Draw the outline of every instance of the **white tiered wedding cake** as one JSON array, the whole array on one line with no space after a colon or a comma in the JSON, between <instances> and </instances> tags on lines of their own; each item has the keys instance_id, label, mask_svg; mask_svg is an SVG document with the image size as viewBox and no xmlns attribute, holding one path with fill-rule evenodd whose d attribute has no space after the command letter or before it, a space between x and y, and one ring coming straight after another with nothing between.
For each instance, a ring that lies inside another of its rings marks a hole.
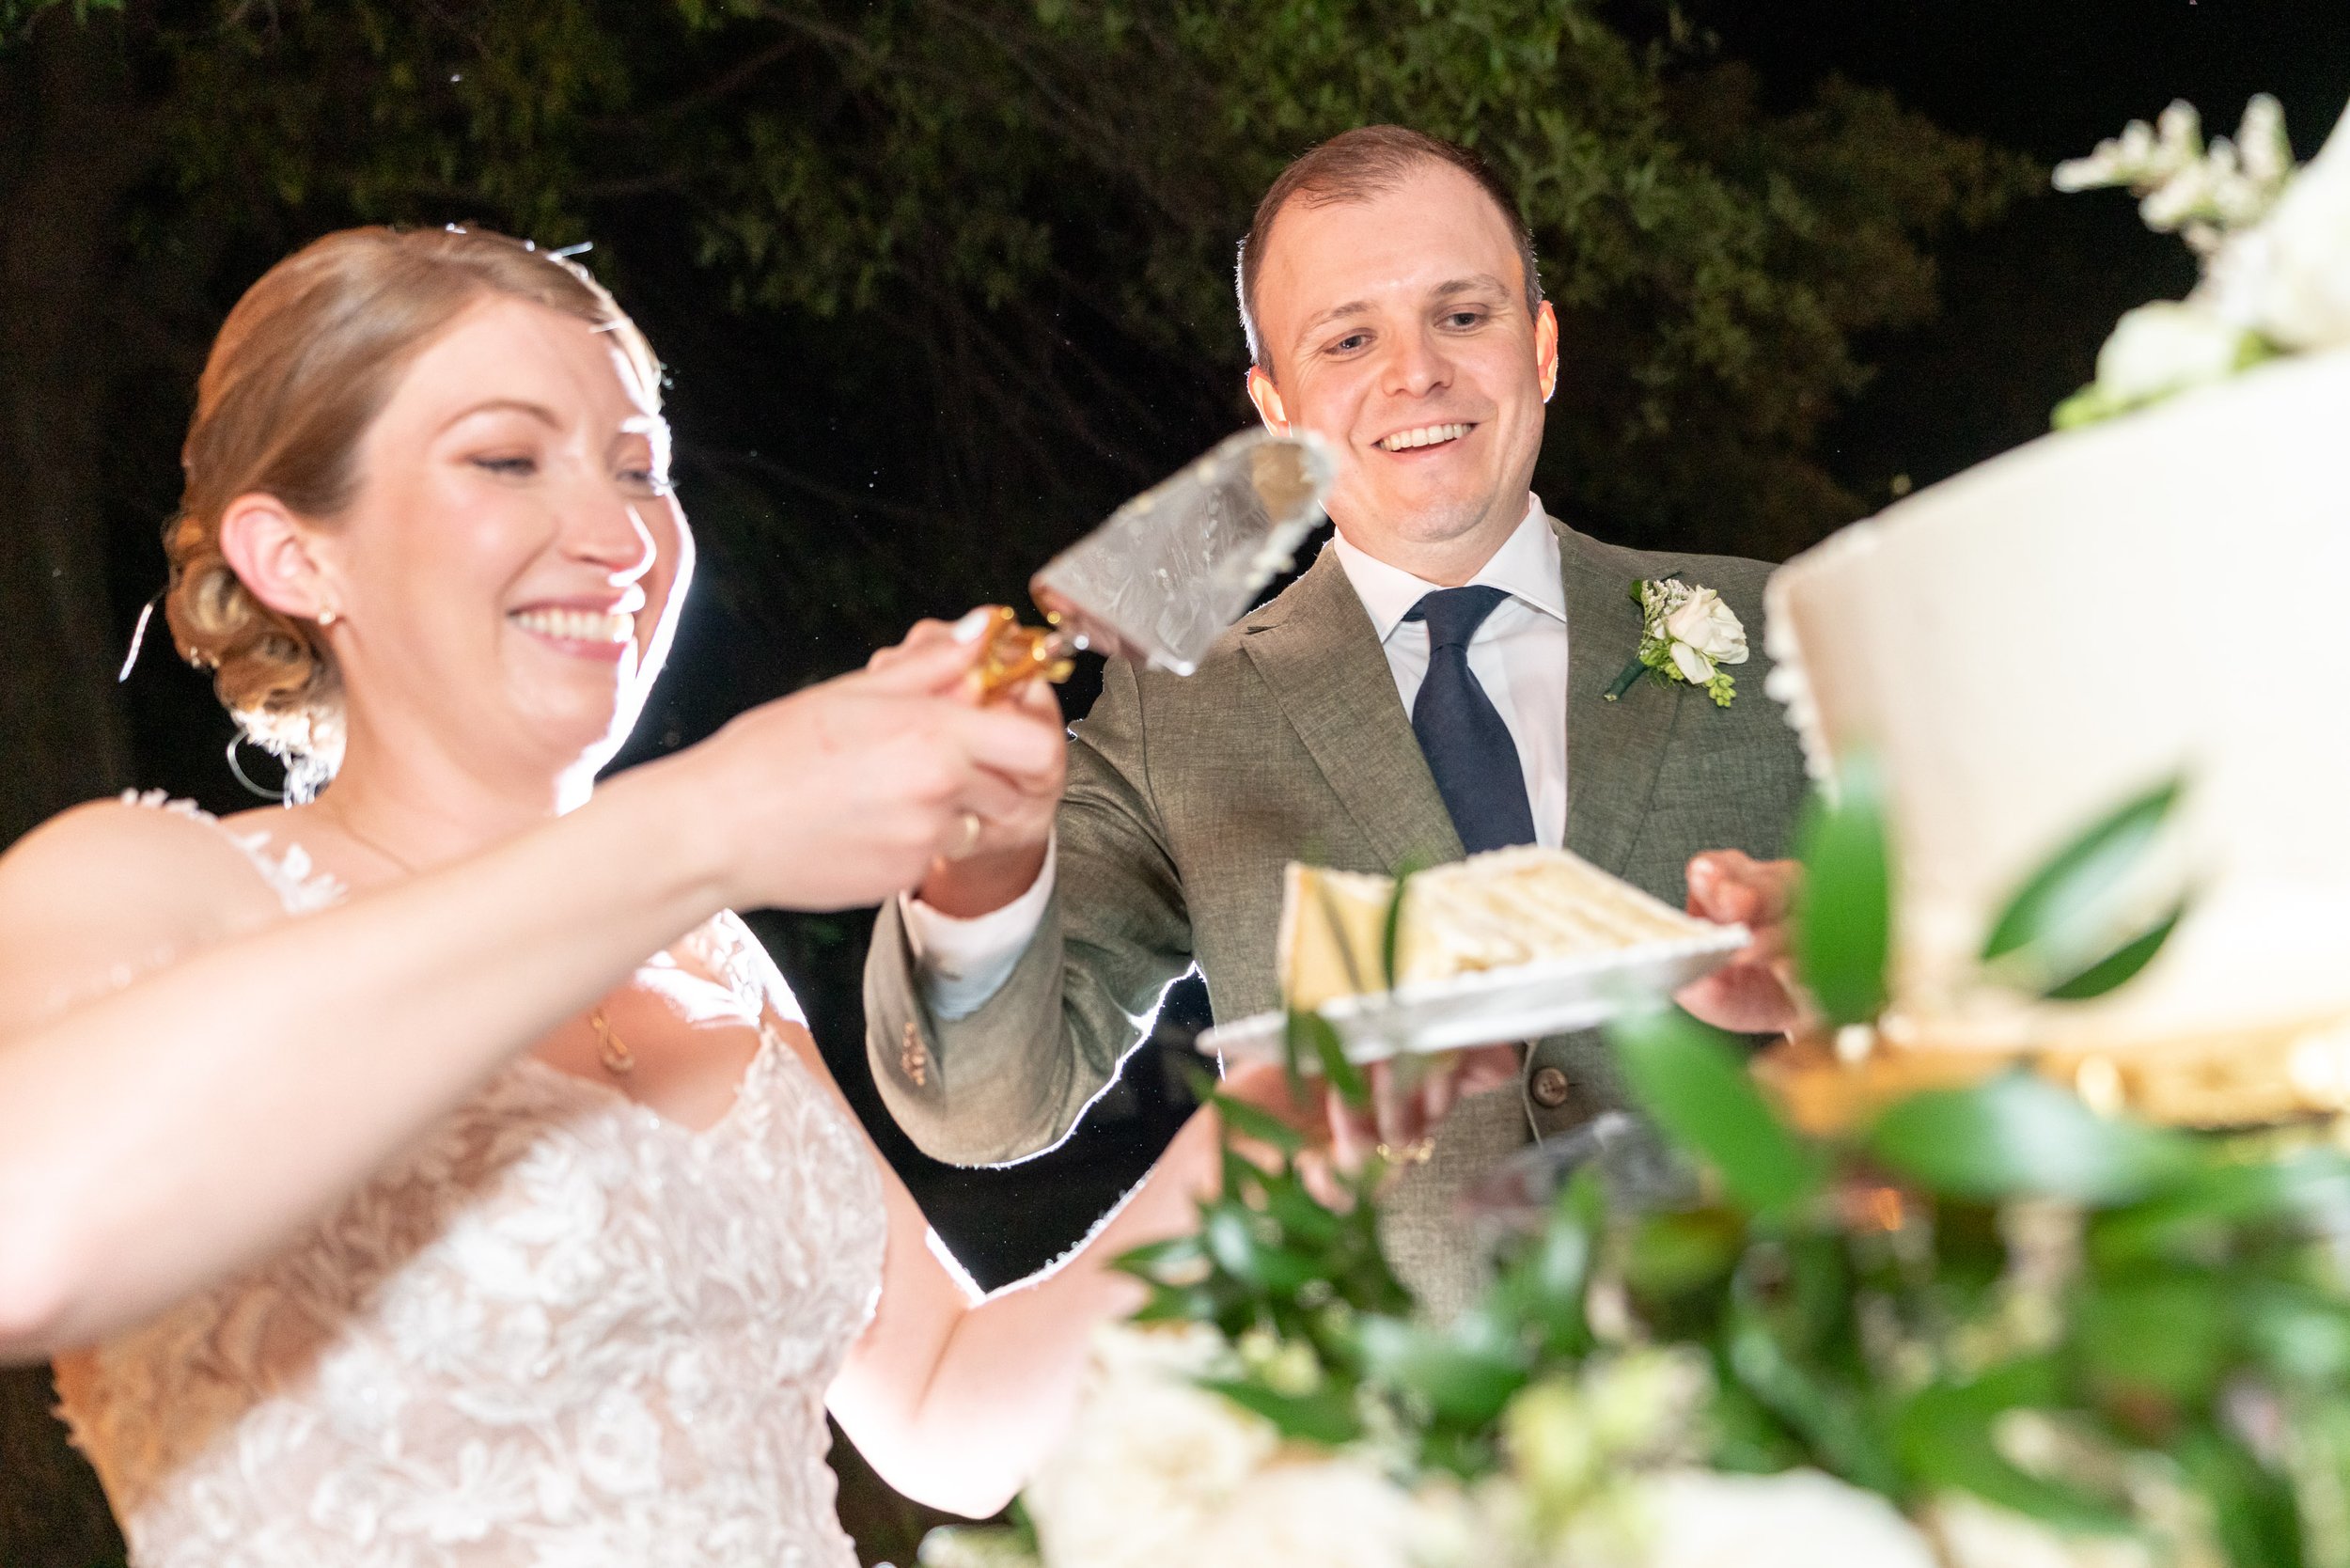
<instances>
[{"instance_id":1,"label":"white tiered wedding cake","mask_svg":"<svg viewBox=\"0 0 2350 1568\"><path fill-rule=\"evenodd\" d=\"M2201 235L2208 282L2191 300L2134 312L2108 345L2092 398L2127 413L2043 438L1914 495L1791 562L1773 578L1766 600L1773 683L1820 775L1867 751L1889 781L1897 891L1894 1004L1883 1033L1894 1051L2045 1050L2128 1074L2159 1058L2203 1082L2203 1120L2350 1104L2350 721L2340 701L2350 610L2350 133L2342 132L2254 227ZM2139 980L2094 1004L2027 1004L1982 980L1976 955L2001 903L2041 857L2118 803L2173 774L2186 781L2176 866L2149 902L2188 892L2189 913L2166 949ZM2149 337L2188 349L2145 371ZM2232 374L2247 358L2293 352Z\"/></svg>"}]
</instances>

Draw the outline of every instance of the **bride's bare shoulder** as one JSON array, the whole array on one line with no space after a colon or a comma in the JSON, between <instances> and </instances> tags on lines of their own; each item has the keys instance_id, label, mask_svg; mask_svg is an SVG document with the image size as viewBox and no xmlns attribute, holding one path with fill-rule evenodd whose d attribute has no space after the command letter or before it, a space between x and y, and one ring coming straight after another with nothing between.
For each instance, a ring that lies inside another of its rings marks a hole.
<instances>
[{"instance_id":1,"label":"bride's bare shoulder","mask_svg":"<svg viewBox=\"0 0 2350 1568\"><path fill-rule=\"evenodd\" d=\"M132 885L151 895L184 881L216 886L224 869L243 867L244 876L234 881L258 894L267 890L253 874L250 860L225 825L192 806L149 796L94 800L58 814L19 839L0 860L0 890L24 877L39 877L47 891L59 891L67 879Z\"/></svg>"},{"instance_id":2,"label":"bride's bare shoulder","mask_svg":"<svg viewBox=\"0 0 2350 1568\"><path fill-rule=\"evenodd\" d=\"M61 813L19 839L0 859L0 1025L49 1011L55 997L79 995L281 915L278 899L228 833L200 813L124 800L95 801Z\"/></svg>"}]
</instances>

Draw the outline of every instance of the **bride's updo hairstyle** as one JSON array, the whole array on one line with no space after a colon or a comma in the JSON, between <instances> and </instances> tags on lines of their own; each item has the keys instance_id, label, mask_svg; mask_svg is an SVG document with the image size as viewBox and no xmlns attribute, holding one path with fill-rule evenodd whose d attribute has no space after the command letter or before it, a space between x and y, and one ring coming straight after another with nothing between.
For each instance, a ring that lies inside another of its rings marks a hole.
<instances>
[{"instance_id":1,"label":"bride's updo hairstyle","mask_svg":"<svg viewBox=\"0 0 2350 1568\"><path fill-rule=\"evenodd\" d=\"M164 609L177 647L189 663L214 670L217 693L249 737L287 761L290 790L298 798L332 774L342 751L342 683L319 626L266 607L238 578L220 549L222 513L241 495L264 492L305 519L329 523L344 511L356 490L358 447L410 362L470 306L492 295L524 299L580 320L608 335L648 397L658 403L659 366L648 343L604 289L575 264L499 234L453 227L434 230L352 229L325 236L278 263L251 287L229 314L208 357L181 458L185 480L180 510L164 531L170 572Z\"/></svg>"}]
</instances>

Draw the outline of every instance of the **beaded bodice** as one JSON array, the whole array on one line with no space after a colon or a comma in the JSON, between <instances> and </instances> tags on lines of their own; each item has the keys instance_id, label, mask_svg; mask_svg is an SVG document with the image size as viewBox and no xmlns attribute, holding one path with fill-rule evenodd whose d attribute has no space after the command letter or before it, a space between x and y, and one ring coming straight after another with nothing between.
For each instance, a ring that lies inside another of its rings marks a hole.
<instances>
[{"instance_id":1,"label":"beaded bodice","mask_svg":"<svg viewBox=\"0 0 2350 1568\"><path fill-rule=\"evenodd\" d=\"M64 1413L103 1480L139 1568L687 1568L852 1565L855 1556L835 1519L823 1404L826 1389L877 1300L886 1224L879 1179L859 1132L777 1031L798 1008L747 929L729 914L690 937L685 948L719 996L759 1022L762 1042L728 1113L699 1132L530 1057L516 1060L284 1253L94 1350L70 1384ZM339 897L299 855L243 840L296 913Z\"/></svg>"}]
</instances>

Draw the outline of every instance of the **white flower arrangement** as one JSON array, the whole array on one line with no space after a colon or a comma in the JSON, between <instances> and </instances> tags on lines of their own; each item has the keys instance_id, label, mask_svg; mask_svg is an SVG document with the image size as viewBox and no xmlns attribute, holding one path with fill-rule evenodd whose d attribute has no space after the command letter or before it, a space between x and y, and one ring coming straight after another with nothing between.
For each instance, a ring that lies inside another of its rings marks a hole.
<instances>
[{"instance_id":1,"label":"white flower arrangement","mask_svg":"<svg viewBox=\"0 0 2350 1568\"><path fill-rule=\"evenodd\" d=\"M1073 1430L1024 1492L1025 1510L1035 1532L1032 1549L998 1534L966 1529L933 1532L921 1548L923 1568L1184 1568L1212 1562L1221 1568L1427 1568L1450 1538L1451 1513L1440 1494L1424 1498L1391 1478L1386 1460L1366 1444L1330 1450L1284 1441L1272 1423L1199 1385L1199 1379L1235 1370L1242 1356L1214 1331L1198 1325L1107 1326L1096 1335L1086 1389Z\"/></svg>"},{"instance_id":2,"label":"white flower arrangement","mask_svg":"<svg viewBox=\"0 0 2350 1568\"><path fill-rule=\"evenodd\" d=\"M2276 354L2350 345L2350 112L2310 165L2296 169L2277 100L2262 94L2249 102L2236 136L2204 144L2199 114L2186 102L2173 102L2152 127L2137 120L2087 157L2059 165L2053 181L2063 192L2123 186L2140 197L2140 215L2155 231L2179 233L2202 260L2203 279L2186 300L2142 306L2123 317L2098 355L2095 382L2057 409L2059 429L2092 422L2226 377Z\"/></svg>"},{"instance_id":3,"label":"white flower arrangement","mask_svg":"<svg viewBox=\"0 0 2350 1568\"><path fill-rule=\"evenodd\" d=\"M1686 1347L1625 1349L1522 1391L1502 1417L1504 1466L1466 1483L1448 1477L1400 1480L1403 1467L1369 1440L1329 1450L1283 1440L1270 1423L1198 1383L1233 1368L1240 1353L1209 1328L1164 1325L1102 1330L1075 1426L1023 1496L1033 1540L1009 1530L964 1528L934 1530L920 1549L923 1568L2011 1568L2022 1560L2053 1568L2151 1568L2123 1544L2060 1538L2019 1516L1965 1497L1937 1508L1921 1529L1883 1497L1810 1468L1767 1475L1723 1474L1701 1467L1699 1431L1714 1380L1705 1357Z\"/></svg>"},{"instance_id":4,"label":"white flower arrangement","mask_svg":"<svg viewBox=\"0 0 2350 1568\"><path fill-rule=\"evenodd\" d=\"M1704 689L1717 706L1727 708L1735 697L1734 680L1720 667L1746 663L1750 654L1744 624L1715 590L1684 582L1677 575L1635 581L1630 595L1641 608L1642 637L1635 657L1605 694L1606 700L1618 700L1645 671L1653 671L1662 681L1685 682Z\"/></svg>"}]
</instances>

